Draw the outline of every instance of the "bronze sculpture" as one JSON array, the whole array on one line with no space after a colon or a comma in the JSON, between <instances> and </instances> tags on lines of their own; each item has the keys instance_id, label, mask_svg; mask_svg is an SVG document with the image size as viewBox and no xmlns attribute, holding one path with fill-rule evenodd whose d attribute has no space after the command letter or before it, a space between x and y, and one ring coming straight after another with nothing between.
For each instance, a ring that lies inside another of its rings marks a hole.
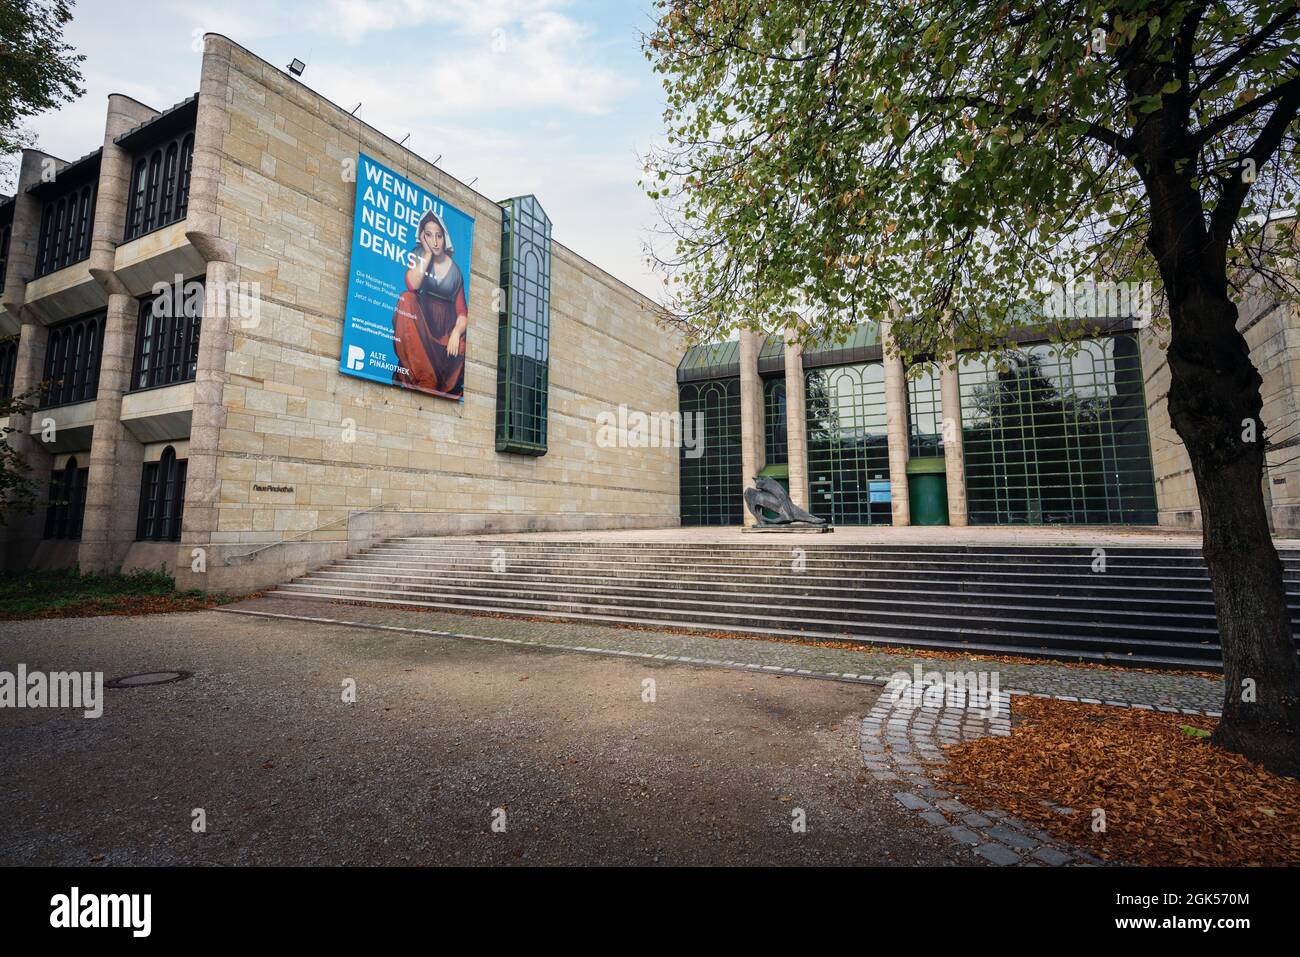
<instances>
[{"instance_id":1,"label":"bronze sculpture","mask_svg":"<svg viewBox=\"0 0 1300 957\"><path fill-rule=\"evenodd\" d=\"M745 504L760 525L780 525L803 524L822 526L826 524L826 520L816 516L794 505L784 487L774 479L769 477L755 477L755 486L744 491ZM764 513L764 508L776 514L776 519L768 518Z\"/></svg>"}]
</instances>

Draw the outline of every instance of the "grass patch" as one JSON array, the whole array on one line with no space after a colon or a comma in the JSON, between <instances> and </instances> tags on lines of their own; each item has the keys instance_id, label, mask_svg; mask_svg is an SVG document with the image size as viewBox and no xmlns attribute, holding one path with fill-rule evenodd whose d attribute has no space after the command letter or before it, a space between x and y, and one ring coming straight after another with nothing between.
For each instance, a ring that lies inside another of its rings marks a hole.
<instances>
[{"instance_id":1,"label":"grass patch","mask_svg":"<svg viewBox=\"0 0 1300 957\"><path fill-rule=\"evenodd\" d=\"M81 574L77 568L42 571L0 572L0 620L15 620L106 615L130 615L198 610L235 600L236 596L212 595L199 590L177 591L173 577L160 570L105 574Z\"/></svg>"}]
</instances>

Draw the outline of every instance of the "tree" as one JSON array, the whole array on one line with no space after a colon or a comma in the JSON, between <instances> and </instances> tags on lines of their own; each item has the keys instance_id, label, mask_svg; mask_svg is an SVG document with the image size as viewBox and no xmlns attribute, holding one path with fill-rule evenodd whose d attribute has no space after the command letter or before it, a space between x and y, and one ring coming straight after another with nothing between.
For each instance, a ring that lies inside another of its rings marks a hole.
<instances>
[{"instance_id":1,"label":"tree","mask_svg":"<svg viewBox=\"0 0 1300 957\"><path fill-rule=\"evenodd\" d=\"M80 65L84 58L63 41L63 30L72 18L72 0L0 0L0 156L8 156L31 144L30 135L21 125L23 119L53 108L82 95ZM0 174L9 174L12 169L12 160L7 160Z\"/></svg>"},{"instance_id":2,"label":"tree","mask_svg":"<svg viewBox=\"0 0 1300 957\"><path fill-rule=\"evenodd\" d=\"M659 0L658 21L644 48L666 84L667 141L647 159L648 191L662 206L665 228L653 251L670 285L669 309L697 338L712 338L740 326L797 327L804 334L842 335L852 324L893 313L894 347L906 361L959 349L993 350L1003 343L1019 302L1086 278L1157 290L1169 323L1170 417L1192 461L1225 667L1225 703L1213 742L1290 775L1300 775L1300 680L1282 577L1260 488L1266 449L1259 376L1236 324L1235 296L1246 281L1281 283L1293 272L1294 228L1269 223L1270 214L1294 202L1300 79L1300 3L1270 0L1058 2L1051 0L866 0L836 4L784 0Z\"/></svg>"},{"instance_id":3,"label":"tree","mask_svg":"<svg viewBox=\"0 0 1300 957\"><path fill-rule=\"evenodd\" d=\"M37 490L30 473L30 469L20 454L8 442L8 435L21 430L7 424L0 427L0 527L8 524L9 515L29 514L38 506L47 504ZM26 400L36 395L36 391L18 396L0 397L0 419L27 419L36 408Z\"/></svg>"}]
</instances>

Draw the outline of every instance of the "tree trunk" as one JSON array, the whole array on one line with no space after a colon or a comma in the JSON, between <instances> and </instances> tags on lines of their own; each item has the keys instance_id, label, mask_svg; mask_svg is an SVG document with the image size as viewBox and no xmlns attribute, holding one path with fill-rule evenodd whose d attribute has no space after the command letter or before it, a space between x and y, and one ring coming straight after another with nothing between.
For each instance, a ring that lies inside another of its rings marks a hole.
<instances>
[{"instance_id":1,"label":"tree trunk","mask_svg":"<svg viewBox=\"0 0 1300 957\"><path fill-rule=\"evenodd\" d=\"M1170 295L1171 322L1169 415L1187 450L1198 490L1203 530L1203 552L1211 579L1224 665L1224 714L1210 742L1260 763L1277 773L1300 778L1300 678L1280 562L1271 537L1261 484L1265 462L1259 374L1250 359L1247 343L1236 327L1237 311L1225 288L1211 279L1215 271L1199 269L1179 277Z\"/></svg>"}]
</instances>

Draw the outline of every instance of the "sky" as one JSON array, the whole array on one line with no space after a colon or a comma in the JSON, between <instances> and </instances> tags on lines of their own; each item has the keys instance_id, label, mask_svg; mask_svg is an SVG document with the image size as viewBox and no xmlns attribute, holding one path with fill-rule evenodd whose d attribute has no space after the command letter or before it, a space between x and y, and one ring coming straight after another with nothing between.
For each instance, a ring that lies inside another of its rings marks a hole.
<instances>
[{"instance_id":1,"label":"sky","mask_svg":"<svg viewBox=\"0 0 1300 957\"><path fill-rule=\"evenodd\" d=\"M84 97L58 111L29 121L38 148L69 161L90 152L101 142L107 94L124 93L160 110L191 96L199 86L201 35L219 32L279 67L296 57L307 62L303 83L347 109L361 102L357 115L397 141L409 133L406 146L462 181L496 200L533 192L553 221L553 239L648 295L662 299L660 283L644 263L643 244L655 219L654 205L637 185L645 152L662 130L663 88L641 50L641 35L653 26L649 0L139 0L78 0L65 38L83 55Z\"/></svg>"}]
</instances>

